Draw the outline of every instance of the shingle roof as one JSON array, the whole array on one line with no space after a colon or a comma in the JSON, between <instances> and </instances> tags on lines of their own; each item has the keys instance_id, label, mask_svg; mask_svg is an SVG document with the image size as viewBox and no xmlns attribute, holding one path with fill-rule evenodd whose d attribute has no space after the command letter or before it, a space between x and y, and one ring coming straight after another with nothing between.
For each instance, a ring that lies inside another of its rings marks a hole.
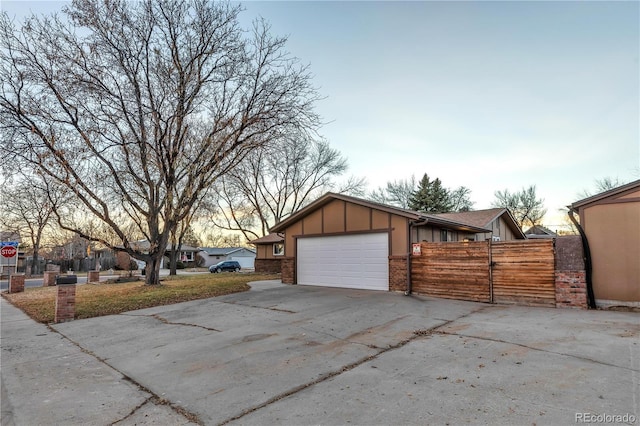
<instances>
[{"instance_id":1,"label":"shingle roof","mask_svg":"<svg viewBox=\"0 0 640 426\"><path fill-rule=\"evenodd\" d=\"M205 251L208 255L213 256L218 256L223 255L225 256L238 251L245 250L254 251L250 249L245 247L203 247L199 250Z\"/></svg>"},{"instance_id":2,"label":"shingle roof","mask_svg":"<svg viewBox=\"0 0 640 426\"><path fill-rule=\"evenodd\" d=\"M346 195L331 193L329 192L310 204L275 225L271 229L272 232L281 232L288 226L312 212L336 199L360 205L404 217L414 221L420 221L427 222L451 229L463 230L473 232L491 232L491 229L486 229L485 226L477 226L469 223L459 222L459 221L438 215L408 210L363 199Z\"/></svg>"},{"instance_id":3,"label":"shingle roof","mask_svg":"<svg viewBox=\"0 0 640 426\"><path fill-rule=\"evenodd\" d=\"M270 244L282 242L285 241L283 237L277 233L271 233L267 235L257 239L248 242L251 244Z\"/></svg>"},{"instance_id":4,"label":"shingle roof","mask_svg":"<svg viewBox=\"0 0 640 426\"><path fill-rule=\"evenodd\" d=\"M436 216L446 218L454 221L463 223L478 227L485 228L489 226L495 219L504 213L507 210L503 208L494 208L490 209L470 211L466 212L457 212L436 214Z\"/></svg>"}]
</instances>

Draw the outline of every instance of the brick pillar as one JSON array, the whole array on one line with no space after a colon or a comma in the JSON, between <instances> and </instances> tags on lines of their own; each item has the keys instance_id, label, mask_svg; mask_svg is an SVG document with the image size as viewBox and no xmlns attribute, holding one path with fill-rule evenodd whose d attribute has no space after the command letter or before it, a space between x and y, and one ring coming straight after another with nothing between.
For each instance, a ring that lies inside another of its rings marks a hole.
<instances>
[{"instance_id":1,"label":"brick pillar","mask_svg":"<svg viewBox=\"0 0 640 426\"><path fill-rule=\"evenodd\" d=\"M587 304L586 277L586 272L583 270L575 270L571 271L555 271L556 305L556 307L576 308L587 309Z\"/></svg>"},{"instance_id":2,"label":"brick pillar","mask_svg":"<svg viewBox=\"0 0 640 426\"><path fill-rule=\"evenodd\" d=\"M408 256L389 256L389 291L401 291L403 292L408 290L407 273L408 272L407 267L408 266L407 259Z\"/></svg>"},{"instance_id":3,"label":"brick pillar","mask_svg":"<svg viewBox=\"0 0 640 426\"><path fill-rule=\"evenodd\" d=\"M9 289L9 293L15 293L22 292L24 291L25 283L25 275L23 274L15 274L17 275L11 274L10 277Z\"/></svg>"},{"instance_id":4,"label":"brick pillar","mask_svg":"<svg viewBox=\"0 0 640 426\"><path fill-rule=\"evenodd\" d=\"M55 285L56 275L60 272L52 271L45 271L44 274L43 283L43 287L53 286Z\"/></svg>"},{"instance_id":5,"label":"brick pillar","mask_svg":"<svg viewBox=\"0 0 640 426\"><path fill-rule=\"evenodd\" d=\"M556 307L561 308L577 308L586 309L588 306L587 300L586 279L586 275L582 242L579 236L565 236L556 238L555 247L555 277Z\"/></svg>"},{"instance_id":6,"label":"brick pillar","mask_svg":"<svg viewBox=\"0 0 640 426\"><path fill-rule=\"evenodd\" d=\"M295 258L291 257L282 258L281 265L281 279L282 283L289 284L295 284Z\"/></svg>"},{"instance_id":7,"label":"brick pillar","mask_svg":"<svg viewBox=\"0 0 640 426\"><path fill-rule=\"evenodd\" d=\"M76 284L59 284L57 287L57 292L55 310L55 323L70 321L74 319L75 313L75 306Z\"/></svg>"},{"instance_id":8,"label":"brick pillar","mask_svg":"<svg viewBox=\"0 0 640 426\"><path fill-rule=\"evenodd\" d=\"M90 283L95 283L99 282L99 271L95 270L93 271L88 271L87 276L87 282Z\"/></svg>"}]
</instances>

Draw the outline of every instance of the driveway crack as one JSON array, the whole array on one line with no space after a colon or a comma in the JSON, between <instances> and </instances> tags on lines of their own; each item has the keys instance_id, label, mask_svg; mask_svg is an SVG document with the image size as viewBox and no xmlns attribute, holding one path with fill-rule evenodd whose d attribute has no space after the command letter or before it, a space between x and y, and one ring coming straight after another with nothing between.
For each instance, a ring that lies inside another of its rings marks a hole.
<instances>
[{"instance_id":1,"label":"driveway crack","mask_svg":"<svg viewBox=\"0 0 640 426\"><path fill-rule=\"evenodd\" d=\"M233 304L231 305L243 306L252 308L268 310L272 311L285 313L292 314L296 314L297 312L289 310L272 307L266 307L235 302L231 301L220 301L220 303Z\"/></svg>"},{"instance_id":2,"label":"driveway crack","mask_svg":"<svg viewBox=\"0 0 640 426\"><path fill-rule=\"evenodd\" d=\"M128 314L120 314L127 316L150 317L155 319L165 324L170 325L175 325L192 327L201 328L210 331L219 332L223 332L217 329L196 324L181 322L174 322L170 321L163 317L157 314L146 315Z\"/></svg>"},{"instance_id":3,"label":"driveway crack","mask_svg":"<svg viewBox=\"0 0 640 426\"><path fill-rule=\"evenodd\" d=\"M433 331L437 334L457 336L480 340L507 344L517 346L531 350L545 353L573 358L593 363L604 366L618 368L634 372L640 372L640 370L632 368L605 362L591 358L583 356L554 351L552 351L515 342L512 342L496 338L475 336L453 332L441 331Z\"/></svg>"},{"instance_id":4,"label":"driveway crack","mask_svg":"<svg viewBox=\"0 0 640 426\"><path fill-rule=\"evenodd\" d=\"M50 331L58 334L80 349L84 353L93 357L108 367L120 374L124 380L130 383L136 387L141 391L150 395L139 405L132 410L128 415L112 424L113 425L123 421L131 416L147 403L151 402L157 405L168 405L172 410L181 415L193 423L200 425L204 425L204 422L194 413L190 412L184 408L161 397L126 374L116 368L104 359L92 351L83 347L77 342L58 330L57 330L47 323L47 327Z\"/></svg>"},{"instance_id":5,"label":"driveway crack","mask_svg":"<svg viewBox=\"0 0 640 426\"><path fill-rule=\"evenodd\" d=\"M320 376L315 380L302 384L268 399L262 403L247 409L235 416L223 421L218 425L222 426L230 423L270 405L295 394L314 385L319 384L340 375L376 358L385 353L401 348L415 340L431 336L437 329L448 325L455 321L459 320L491 307L492 306L483 306L452 320L448 320L443 323L428 329L415 330L413 335L393 345L383 348L374 348L379 350L377 353L363 358L340 368ZM357 343L342 339L336 338L351 343Z\"/></svg>"}]
</instances>

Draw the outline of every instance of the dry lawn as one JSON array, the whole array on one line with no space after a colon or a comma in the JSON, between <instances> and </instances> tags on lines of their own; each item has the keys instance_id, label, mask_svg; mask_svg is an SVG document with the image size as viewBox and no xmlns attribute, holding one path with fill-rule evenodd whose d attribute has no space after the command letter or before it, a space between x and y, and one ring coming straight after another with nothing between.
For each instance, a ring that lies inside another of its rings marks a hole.
<instances>
[{"instance_id":1,"label":"dry lawn","mask_svg":"<svg viewBox=\"0 0 640 426\"><path fill-rule=\"evenodd\" d=\"M260 280L277 279L276 275L256 274L242 274L225 273L221 274L206 274L187 276L164 277L159 286L146 286L142 281L129 283L107 283L78 285L76 289L76 307L75 318L80 319L115 314L133 310L219 296L249 290L248 282ZM57 287L42 287L40 288L27 288L23 293L3 293L3 297L22 310L35 320L42 323L54 322L55 302Z\"/></svg>"}]
</instances>

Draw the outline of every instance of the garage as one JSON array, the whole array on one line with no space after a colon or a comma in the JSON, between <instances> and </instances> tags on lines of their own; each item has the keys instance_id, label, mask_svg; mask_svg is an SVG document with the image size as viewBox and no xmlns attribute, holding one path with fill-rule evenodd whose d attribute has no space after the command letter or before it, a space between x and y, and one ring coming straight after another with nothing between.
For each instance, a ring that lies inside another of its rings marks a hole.
<instances>
[{"instance_id":1,"label":"garage","mask_svg":"<svg viewBox=\"0 0 640 426\"><path fill-rule=\"evenodd\" d=\"M297 284L302 285L311 285L346 288L389 291L389 236L387 232L377 232L364 234L328 236L301 238L297 239Z\"/></svg>"}]
</instances>

